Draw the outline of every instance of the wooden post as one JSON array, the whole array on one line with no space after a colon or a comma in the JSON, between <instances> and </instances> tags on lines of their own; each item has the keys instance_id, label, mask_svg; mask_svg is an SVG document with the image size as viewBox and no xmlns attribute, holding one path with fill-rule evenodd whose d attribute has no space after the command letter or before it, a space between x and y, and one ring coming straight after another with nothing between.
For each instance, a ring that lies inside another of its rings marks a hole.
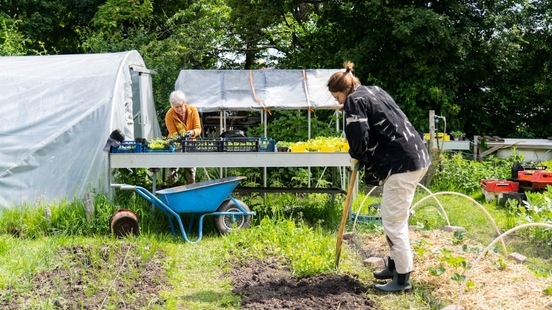
<instances>
[{"instance_id":1,"label":"wooden post","mask_svg":"<svg viewBox=\"0 0 552 310\"><path fill-rule=\"evenodd\" d=\"M480 136L476 135L474 137L474 147L473 151L474 157L474 161L479 161L479 144Z\"/></svg>"},{"instance_id":2,"label":"wooden post","mask_svg":"<svg viewBox=\"0 0 552 310\"><path fill-rule=\"evenodd\" d=\"M435 111L430 109L429 114L429 133L430 137L428 145L428 151L430 158L431 161L432 159L434 146L435 136Z\"/></svg>"},{"instance_id":3,"label":"wooden post","mask_svg":"<svg viewBox=\"0 0 552 310\"><path fill-rule=\"evenodd\" d=\"M95 208L94 205L94 194L92 193L86 193L85 196L85 208L87 221L90 222L94 215Z\"/></svg>"}]
</instances>

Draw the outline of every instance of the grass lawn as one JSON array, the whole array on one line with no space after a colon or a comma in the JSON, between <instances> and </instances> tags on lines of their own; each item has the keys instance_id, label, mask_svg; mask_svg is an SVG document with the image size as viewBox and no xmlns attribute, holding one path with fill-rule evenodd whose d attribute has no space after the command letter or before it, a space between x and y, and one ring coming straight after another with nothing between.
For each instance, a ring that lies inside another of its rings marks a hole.
<instances>
[{"instance_id":1,"label":"grass lawn","mask_svg":"<svg viewBox=\"0 0 552 310\"><path fill-rule=\"evenodd\" d=\"M370 251L385 258L386 242L372 243L382 239L382 228L376 223L348 223L347 231L355 231L354 241L344 243L339 268L335 269L335 244L343 200L331 207L321 195L310 195L305 199L294 201L289 197L270 197L262 203L252 198L247 204L258 213L251 228L220 237L210 223L205 225L203 239L196 244L185 243L180 236L172 236L164 214L151 215L151 206L134 201L130 207L139 215L141 234L120 239L113 237L108 230L109 216L118 208L102 197L97 197L95 203L96 212L92 219L87 219L82 202L62 203L56 206L6 210L0 219L0 309L69 309L90 308L113 309L241 309L254 296L240 295L237 288L247 291L249 284L237 282L237 278L255 283L251 289L273 291L282 300L291 300L287 292L276 291L283 286L299 292L304 285L311 285L311 293L318 289L331 290L342 284L359 289L341 290L327 295L292 295L308 309L321 308L307 306L331 295L344 297L338 304L340 309L355 309L372 307L376 309L439 309L454 302L473 256L468 256L468 249L481 249L497 236L490 220L482 209L469 199L448 195L438 197L451 225L466 227L467 233L463 237L430 233L447 224L441 208L435 200L429 200L417 206L410 222L419 229L412 237L418 271L413 274L414 292L407 294L382 294L373 289L372 268L362 263ZM545 283L537 299L544 304L551 300L550 259L542 256L543 251L532 247L530 242L518 242L529 235L520 234L507 240L508 250L532 254L527 265L532 271L522 277L538 275ZM502 231L516 223L507 210L492 203L480 203ZM372 215L377 209L360 205L377 205L378 197L361 197L353 203L353 208ZM488 264L510 266L510 272L516 267L498 258L487 258ZM273 269L251 269L256 261L265 262ZM445 293L439 290L445 283L454 289ZM44 208L51 208L52 218L45 219ZM450 257L461 257L467 264L455 263ZM449 249L461 249L461 254L447 253ZM428 194L420 192L415 199L420 200ZM354 308L353 304L363 302L365 306ZM496 255L500 255L500 246L495 246ZM441 246L436 240L449 243ZM472 283L477 287L479 279ZM475 194L476 201L482 200ZM477 242L479 246L467 242Z\"/></svg>"}]
</instances>

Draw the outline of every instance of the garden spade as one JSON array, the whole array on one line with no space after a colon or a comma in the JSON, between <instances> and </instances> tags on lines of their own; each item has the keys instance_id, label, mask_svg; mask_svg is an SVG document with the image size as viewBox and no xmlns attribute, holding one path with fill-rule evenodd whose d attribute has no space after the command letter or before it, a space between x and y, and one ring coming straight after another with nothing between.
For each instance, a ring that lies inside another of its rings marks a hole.
<instances>
[{"instance_id":1,"label":"garden spade","mask_svg":"<svg viewBox=\"0 0 552 310\"><path fill-rule=\"evenodd\" d=\"M350 180L347 193L346 199L344 205L342 217L338 233L337 241L336 246L336 259L335 264L337 270L339 264L341 248L345 226L347 221L349 208L357 174L357 171L353 169Z\"/></svg>"}]
</instances>

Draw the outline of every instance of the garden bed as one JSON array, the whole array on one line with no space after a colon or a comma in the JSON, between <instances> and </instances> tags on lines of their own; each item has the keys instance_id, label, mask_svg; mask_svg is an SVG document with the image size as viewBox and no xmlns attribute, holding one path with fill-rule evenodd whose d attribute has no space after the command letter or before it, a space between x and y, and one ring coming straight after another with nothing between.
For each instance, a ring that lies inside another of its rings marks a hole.
<instances>
[{"instance_id":1,"label":"garden bed","mask_svg":"<svg viewBox=\"0 0 552 310\"><path fill-rule=\"evenodd\" d=\"M552 277L538 277L523 264L519 264L512 260L507 260L502 253L489 252L479 262L470 273L466 289L461 298L461 306L471 309L552 309ZM439 230L429 231L410 231L410 237L412 248L415 254L414 263L414 271L411 276L415 286L421 286L445 304L456 304L458 295L462 287L463 278L480 253L486 247L470 239L459 240L453 233ZM388 246L384 235L370 235L354 235L354 247L367 257L374 256L384 258L388 253Z\"/></svg>"}]
</instances>

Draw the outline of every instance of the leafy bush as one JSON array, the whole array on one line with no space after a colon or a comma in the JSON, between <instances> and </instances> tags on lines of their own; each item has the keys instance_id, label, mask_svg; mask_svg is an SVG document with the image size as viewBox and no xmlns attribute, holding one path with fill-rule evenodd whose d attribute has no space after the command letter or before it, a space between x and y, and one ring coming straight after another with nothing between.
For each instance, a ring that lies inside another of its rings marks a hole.
<instances>
[{"instance_id":1,"label":"leafy bush","mask_svg":"<svg viewBox=\"0 0 552 310\"><path fill-rule=\"evenodd\" d=\"M499 159L493 156L488 157L482 161L475 161L466 159L459 153L452 154L445 153L439 157L437 170L430 186L435 190L440 191L457 191L465 193L471 193L480 190L480 181L486 179L506 179L511 178L511 169L514 162L523 162L522 156L515 155L506 159Z\"/></svg>"}]
</instances>

